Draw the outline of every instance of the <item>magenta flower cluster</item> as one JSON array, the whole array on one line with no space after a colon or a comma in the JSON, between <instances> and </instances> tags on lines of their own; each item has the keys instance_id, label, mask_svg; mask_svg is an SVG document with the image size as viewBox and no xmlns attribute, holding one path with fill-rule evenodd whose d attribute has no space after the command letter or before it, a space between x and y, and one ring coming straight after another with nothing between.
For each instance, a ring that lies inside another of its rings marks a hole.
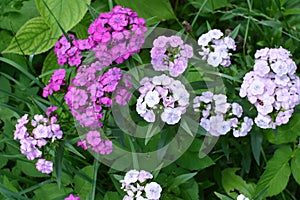
<instances>
[{"instance_id":1,"label":"magenta flower cluster","mask_svg":"<svg viewBox=\"0 0 300 200\"><path fill-rule=\"evenodd\" d=\"M119 68L115 67L108 69L106 73L98 60L90 65L84 65L79 67L76 75L72 80L72 85L68 87L68 91L65 96L65 100L72 114L81 126L90 128L92 130L103 127L103 122L101 121L108 108L112 106L113 102L120 105L126 105L131 98L131 94L128 90L132 88L130 81L131 77L123 73ZM87 134L83 140L77 144L85 149L90 149L101 154L107 154L111 152L112 146L112 141L101 139L99 131L92 131ZM92 134L93 138L97 136L97 143L93 143L91 139L89 139Z\"/></svg>"},{"instance_id":2,"label":"magenta flower cluster","mask_svg":"<svg viewBox=\"0 0 300 200\"><path fill-rule=\"evenodd\" d=\"M223 94L214 94L208 90L207 92L203 92L200 96L196 96L193 101L193 107L195 112L200 112L200 125L213 136L220 136L226 134L232 130L234 137L246 136L251 129L252 129L253 121L250 117L244 117L243 120L241 119L243 112L243 108L237 103L227 103L227 96Z\"/></svg>"},{"instance_id":3,"label":"magenta flower cluster","mask_svg":"<svg viewBox=\"0 0 300 200\"><path fill-rule=\"evenodd\" d=\"M114 62L121 63L136 52L139 52L145 40L144 36L147 30L145 26L145 21L143 18L139 18L137 13L128 8L123 8L120 6L115 6L111 12L101 13L97 19L90 24L88 31L89 37L86 39L75 39L75 35L69 34L67 39L64 35L57 43L56 42L54 51L58 58L58 63L61 65L69 64L71 66L79 66L82 61L82 52L87 51L92 51L94 55L103 66L111 65Z\"/></svg>"},{"instance_id":4,"label":"magenta flower cluster","mask_svg":"<svg viewBox=\"0 0 300 200\"><path fill-rule=\"evenodd\" d=\"M55 70L52 76L49 81L49 84L47 85L43 88L43 93L42 95L45 99L48 96L53 94L53 92L59 91L61 88L61 86L65 85L65 78L66 70L64 69L57 69L59 70Z\"/></svg>"},{"instance_id":5,"label":"magenta flower cluster","mask_svg":"<svg viewBox=\"0 0 300 200\"><path fill-rule=\"evenodd\" d=\"M33 160L39 158L36 164L37 170L43 173L50 174L53 170L53 162L41 158L43 153L42 150L45 145L52 143L57 139L62 139L63 133L60 128L60 126L57 122L57 116L51 116L45 117L42 115L34 115L33 119L28 119L28 114L26 114L21 117L16 125L16 129L14 133L14 139L19 140L21 145L20 148L22 154L26 155L28 160Z\"/></svg>"},{"instance_id":6,"label":"magenta flower cluster","mask_svg":"<svg viewBox=\"0 0 300 200\"><path fill-rule=\"evenodd\" d=\"M170 76L175 77L176 77L183 73L186 69L188 65L188 59L192 57L193 55L193 49L190 45L186 44L184 44L183 40L178 36L173 36L169 37L163 36L159 36L158 38L153 41L153 47L151 50L151 63L155 71L169 71Z\"/></svg>"},{"instance_id":7,"label":"magenta flower cluster","mask_svg":"<svg viewBox=\"0 0 300 200\"><path fill-rule=\"evenodd\" d=\"M145 21L143 18L139 18L137 13L128 8L123 8L117 5L113 9L111 12L101 13L97 19L91 24L88 30L89 35L89 39L92 43L92 48L91 48L94 52L97 59L105 66L110 65L114 61L117 63L121 63L136 52L138 52L144 43L144 36L147 30L145 26Z\"/></svg>"},{"instance_id":8,"label":"magenta flower cluster","mask_svg":"<svg viewBox=\"0 0 300 200\"><path fill-rule=\"evenodd\" d=\"M133 88L132 87L131 83L126 79L130 79L127 75L123 75L122 71L118 67L111 68L106 72L102 72L102 68L98 61L89 65L84 65L79 67L76 75L72 81L72 85L69 86L67 94L65 96L65 100L67 104L68 104L72 114L80 124L80 125L85 127L89 127L93 129L102 127L102 123L101 120L104 114L104 110L112 105L114 98L117 104L124 105L131 97L131 93L127 89ZM113 92L117 94L115 97L112 96ZM98 74L104 73L101 75Z\"/></svg>"},{"instance_id":9,"label":"magenta flower cluster","mask_svg":"<svg viewBox=\"0 0 300 200\"><path fill-rule=\"evenodd\" d=\"M82 48L81 41L76 41L75 37L73 34L69 34L67 39L64 35L63 35L61 39L55 44L54 51L57 56L59 65L64 65L68 63L71 66L79 66L81 63L82 56L80 55L84 49L85 51L89 46Z\"/></svg>"},{"instance_id":10,"label":"magenta flower cluster","mask_svg":"<svg viewBox=\"0 0 300 200\"><path fill-rule=\"evenodd\" d=\"M101 138L101 136L100 132L96 131L90 131L86 134L85 139L80 140L77 145L82 147L85 150L89 149L95 152L99 153L103 155L110 154L112 151L112 142L109 140L105 140Z\"/></svg>"},{"instance_id":11,"label":"magenta flower cluster","mask_svg":"<svg viewBox=\"0 0 300 200\"><path fill-rule=\"evenodd\" d=\"M253 71L249 72L244 76L240 91L240 96L244 98L247 96L248 100L256 107L258 114L255 120L256 125L262 128L275 128L280 125L288 123L288 122L294 111L295 106L300 105L300 79L295 74L297 67L294 61L290 57L290 52L281 47L279 48L265 48L257 51L255 55L255 62Z\"/></svg>"},{"instance_id":12,"label":"magenta flower cluster","mask_svg":"<svg viewBox=\"0 0 300 200\"><path fill-rule=\"evenodd\" d=\"M185 87L179 80L175 80L163 74L164 75L157 76L150 78L146 77L141 80L140 83L142 86L138 89L141 94L137 100L136 109L137 113L142 117L148 122L155 122L155 114L160 114L161 119L169 125L173 125L179 122L181 118L181 115L185 113L186 109L189 105L189 94Z\"/></svg>"},{"instance_id":13,"label":"magenta flower cluster","mask_svg":"<svg viewBox=\"0 0 300 200\"><path fill-rule=\"evenodd\" d=\"M80 200L80 197L77 197L72 194L71 194L66 198L63 200Z\"/></svg>"},{"instance_id":14,"label":"magenta flower cluster","mask_svg":"<svg viewBox=\"0 0 300 200\"><path fill-rule=\"evenodd\" d=\"M236 49L235 41L230 37L229 36L223 37L222 36L224 35L221 31L217 29L213 29L206 33L201 35L198 40L198 44L201 48L200 52L199 50L199 55L202 56L202 60L206 60L208 64L214 67L221 65L225 67L227 67L231 65L231 63L230 59L231 53L228 51L231 50L235 51Z\"/></svg>"},{"instance_id":15,"label":"magenta flower cluster","mask_svg":"<svg viewBox=\"0 0 300 200\"><path fill-rule=\"evenodd\" d=\"M123 200L159 200L161 195L162 190L161 186L158 183L154 182L149 182L152 178L153 180L153 176L151 173L144 170L139 171L137 170L129 170L125 175L123 180L120 180L121 185L122 183L121 189L122 189L128 194L123 197Z\"/></svg>"}]
</instances>

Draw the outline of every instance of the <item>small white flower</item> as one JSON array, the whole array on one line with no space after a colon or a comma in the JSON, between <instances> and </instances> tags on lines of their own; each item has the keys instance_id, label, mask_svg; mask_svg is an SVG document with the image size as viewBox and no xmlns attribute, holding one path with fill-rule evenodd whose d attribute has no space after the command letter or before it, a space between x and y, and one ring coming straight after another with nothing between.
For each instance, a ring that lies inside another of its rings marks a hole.
<instances>
[{"instance_id":1,"label":"small white flower","mask_svg":"<svg viewBox=\"0 0 300 200\"><path fill-rule=\"evenodd\" d=\"M267 128L271 128L272 126L271 122L272 120L270 116L266 115L266 116L259 114L258 114L254 121L255 121L256 125L261 128L265 129Z\"/></svg>"},{"instance_id":2,"label":"small white flower","mask_svg":"<svg viewBox=\"0 0 300 200\"><path fill-rule=\"evenodd\" d=\"M154 200L158 200L160 198L162 189L160 185L155 182L151 182L151 183L146 184L145 188L146 196L149 199Z\"/></svg>"},{"instance_id":3,"label":"small white flower","mask_svg":"<svg viewBox=\"0 0 300 200\"><path fill-rule=\"evenodd\" d=\"M223 35L223 34L220 30L216 29L213 29L209 31L208 34L209 34L211 38L216 39L218 39L222 37Z\"/></svg>"},{"instance_id":4,"label":"small white flower","mask_svg":"<svg viewBox=\"0 0 300 200\"><path fill-rule=\"evenodd\" d=\"M140 171L135 170L131 170L129 171L125 174L124 181L126 184L134 183L138 180L139 172Z\"/></svg>"},{"instance_id":5,"label":"small white flower","mask_svg":"<svg viewBox=\"0 0 300 200\"><path fill-rule=\"evenodd\" d=\"M163 121L170 125L174 125L174 124L178 123L181 118L181 114L182 114L181 110L178 108L172 108L168 107L164 109L164 111L161 115L161 117L162 121Z\"/></svg>"},{"instance_id":6,"label":"small white flower","mask_svg":"<svg viewBox=\"0 0 300 200\"><path fill-rule=\"evenodd\" d=\"M250 92L254 95L260 95L264 93L264 89L265 85L262 81L258 80L254 80L256 81L253 81L249 88Z\"/></svg>"},{"instance_id":7,"label":"small white flower","mask_svg":"<svg viewBox=\"0 0 300 200\"><path fill-rule=\"evenodd\" d=\"M231 104L232 108L232 114L236 115L239 119L240 118L243 112L243 108L237 103L235 103L235 102Z\"/></svg>"},{"instance_id":8,"label":"small white flower","mask_svg":"<svg viewBox=\"0 0 300 200\"><path fill-rule=\"evenodd\" d=\"M212 39L212 38L207 32L206 34L202 34L199 38L198 41L198 45L203 46L207 46L208 44Z\"/></svg>"},{"instance_id":9,"label":"small white flower","mask_svg":"<svg viewBox=\"0 0 300 200\"><path fill-rule=\"evenodd\" d=\"M246 197L242 194L240 194L237 198L237 200L248 200L250 199Z\"/></svg>"},{"instance_id":10,"label":"small white flower","mask_svg":"<svg viewBox=\"0 0 300 200\"><path fill-rule=\"evenodd\" d=\"M219 52L212 52L210 53L209 53L207 61L209 65L213 65L211 66L216 67L220 65L223 59L222 58Z\"/></svg>"},{"instance_id":11,"label":"small white flower","mask_svg":"<svg viewBox=\"0 0 300 200\"><path fill-rule=\"evenodd\" d=\"M159 95L159 93L158 92L154 90L155 91L151 91L147 92L146 96L145 97L145 101L147 105L151 108L158 104L160 100Z\"/></svg>"},{"instance_id":12,"label":"small white flower","mask_svg":"<svg viewBox=\"0 0 300 200\"><path fill-rule=\"evenodd\" d=\"M228 121L222 121L224 122L220 122L219 121L217 130L220 135L224 135L230 131L231 127L231 123Z\"/></svg>"}]
</instances>

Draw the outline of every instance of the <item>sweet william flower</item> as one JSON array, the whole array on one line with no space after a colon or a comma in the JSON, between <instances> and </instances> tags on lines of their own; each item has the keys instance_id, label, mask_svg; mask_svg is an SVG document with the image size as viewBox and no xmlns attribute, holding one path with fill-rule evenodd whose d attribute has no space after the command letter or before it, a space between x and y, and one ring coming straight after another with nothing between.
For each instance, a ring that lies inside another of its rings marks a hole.
<instances>
[{"instance_id":1,"label":"sweet william flower","mask_svg":"<svg viewBox=\"0 0 300 200\"><path fill-rule=\"evenodd\" d=\"M53 169L53 162L45 160L46 159L39 159L36 164L36 166L37 170L45 174L49 174L52 173Z\"/></svg>"},{"instance_id":2,"label":"sweet william flower","mask_svg":"<svg viewBox=\"0 0 300 200\"><path fill-rule=\"evenodd\" d=\"M161 186L157 183L156 182L152 182L147 184L146 183L145 190L146 196L148 199L155 200L159 200L159 199L161 195L162 190Z\"/></svg>"},{"instance_id":3,"label":"sweet william flower","mask_svg":"<svg viewBox=\"0 0 300 200\"><path fill-rule=\"evenodd\" d=\"M71 194L66 198L63 200L80 200L80 197L77 197L72 194Z\"/></svg>"}]
</instances>

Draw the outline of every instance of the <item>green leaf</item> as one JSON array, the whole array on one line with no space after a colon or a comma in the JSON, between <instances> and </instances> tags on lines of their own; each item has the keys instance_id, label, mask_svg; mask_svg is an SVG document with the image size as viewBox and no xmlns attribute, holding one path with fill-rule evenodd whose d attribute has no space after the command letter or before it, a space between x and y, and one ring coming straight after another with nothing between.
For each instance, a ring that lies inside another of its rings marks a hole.
<instances>
[{"instance_id":1,"label":"green leaf","mask_svg":"<svg viewBox=\"0 0 300 200\"><path fill-rule=\"evenodd\" d=\"M189 181L185 183L180 186L181 194L184 200L199 200L199 187L196 181L192 179L192 180Z\"/></svg>"},{"instance_id":2,"label":"green leaf","mask_svg":"<svg viewBox=\"0 0 300 200\"><path fill-rule=\"evenodd\" d=\"M71 188L67 187L64 187L60 189L59 190L56 183L49 183L51 184L46 184L41 187L38 189L34 191L35 195L36 196L32 199L35 200L42 200L40 199L46 200L63 199L68 196L69 193L73 192Z\"/></svg>"},{"instance_id":3,"label":"green leaf","mask_svg":"<svg viewBox=\"0 0 300 200\"><path fill-rule=\"evenodd\" d=\"M224 7L231 6L230 1L228 0L208 0L204 8L206 9L204 10L214 10ZM197 1L188 0L194 3L194 7L198 8L202 6L201 5L206 1L204 0L195 0Z\"/></svg>"},{"instance_id":4,"label":"green leaf","mask_svg":"<svg viewBox=\"0 0 300 200\"><path fill-rule=\"evenodd\" d=\"M106 193L103 200L110 200L115 199L116 200L121 199L120 195L116 192L112 192L110 191Z\"/></svg>"},{"instance_id":5,"label":"green leaf","mask_svg":"<svg viewBox=\"0 0 300 200\"><path fill-rule=\"evenodd\" d=\"M251 139L251 146L253 155L257 164L259 165L260 163L260 156L262 144L263 136L262 132L261 132L258 130L254 131L252 131L251 135L250 133Z\"/></svg>"},{"instance_id":6,"label":"green leaf","mask_svg":"<svg viewBox=\"0 0 300 200\"><path fill-rule=\"evenodd\" d=\"M191 173L183 174L178 176L172 180L172 183L169 187L170 190L174 188L179 186L180 185L184 183L193 177L198 173L196 171L195 173Z\"/></svg>"},{"instance_id":7,"label":"green leaf","mask_svg":"<svg viewBox=\"0 0 300 200\"><path fill-rule=\"evenodd\" d=\"M49 175L45 174L42 173L37 170L35 165L35 161L28 161L28 162L17 160L17 166L22 172L28 176L35 177L49 177Z\"/></svg>"},{"instance_id":8,"label":"green leaf","mask_svg":"<svg viewBox=\"0 0 300 200\"><path fill-rule=\"evenodd\" d=\"M292 8L284 10L283 14L286 15L299 15L300 13L300 8Z\"/></svg>"},{"instance_id":9,"label":"green leaf","mask_svg":"<svg viewBox=\"0 0 300 200\"><path fill-rule=\"evenodd\" d=\"M296 114L294 114L288 123L288 124L278 127L275 131L271 129L269 130L265 130L266 134L266 136L269 142L275 144L291 143L296 143L298 138L299 135L300 137L300 132L297 130L300 130L300 114L298 113Z\"/></svg>"},{"instance_id":10,"label":"green leaf","mask_svg":"<svg viewBox=\"0 0 300 200\"><path fill-rule=\"evenodd\" d=\"M221 200L233 200L233 199L229 197L224 195L217 192L214 192L215 195Z\"/></svg>"},{"instance_id":11,"label":"green leaf","mask_svg":"<svg viewBox=\"0 0 300 200\"><path fill-rule=\"evenodd\" d=\"M276 195L283 191L284 189L287 185L291 171L289 164L289 160L290 160L292 155L292 151L290 147L284 146L277 150L276 151L273 157L269 160L267 164L266 169L260 178L257 185L255 194L256 193L257 194L263 190L267 188L268 188L266 195L268 197Z\"/></svg>"},{"instance_id":12,"label":"green leaf","mask_svg":"<svg viewBox=\"0 0 300 200\"><path fill-rule=\"evenodd\" d=\"M68 31L81 21L85 14L88 9L87 4L89 5L91 1L92 0L36 0L37 6L39 11L41 15L50 27L54 27L59 28L55 18L57 19L64 30L66 32ZM44 5L47 4L48 8ZM49 8L51 11L47 10ZM53 14L54 16L51 15Z\"/></svg>"},{"instance_id":13,"label":"green leaf","mask_svg":"<svg viewBox=\"0 0 300 200\"><path fill-rule=\"evenodd\" d=\"M56 179L57 177L58 188L62 187L61 186L62 169L63 158L64 154L64 147L63 143L60 143L58 147L56 148L55 157L55 164L54 162L55 169Z\"/></svg>"},{"instance_id":14,"label":"green leaf","mask_svg":"<svg viewBox=\"0 0 300 200\"><path fill-rule=\"evenodd\" d=\"M241 26L241 24L238 24L238 26L236 26L234 30L230 33L230 37L232 37L234 39L237 37L239 30Z\"/></svg>"},{"instance_id":15,"label":"green leaf","mask_svg":"<svg viewBox=\"0 0 300 200\"><path fill-rule=\"evenodd\" d=\"M222 184L225 191L229 196L234 197L235 197L236 194L233 192L231 191L237 190L241 193L250 198L254 192L254 188L252 184L247 184L240 176L236 175L236 171L240 170L238 169L240 168L228 168L222 171Z\"/></svg>"},{"instance_id":16,"label":"green leaf","mask_svg":"<svg viewBox=\"0 0 300 200\"><path fill-rule=\"evenodd\" d=\"M12 12L8 12L1 16L2 12L0 15L0 27L1 29L5 29L13 32L17 32L21 27L24 24L29 20L32 18L40 16L36 7L35 1L31 0L32 1L23 1L22 3L23 5L21 9L19 10L16 9L11 11Z\"/></svg>"},{"instance_id":17,"label":"green leaf","mask_svg":"<svg viewBox=\"0 0 300 200\"><path fill-rule=\"evenodd\" d=\"M74 189L77 194L83 199L89 199L91 191L92 191L92 183L84 179L79 175L75 175L74 182L75 187ZM80 173L82 173L86 175L86 176L92 180L93 176L93 172L94 168L93 166L86 166L80 170Z\"/></svg>"},{"instance_id":18,"label":"green leaf","mask_svg":"<svg viewBox=\"0 0 300 200\"><path fill-rule=\"evenodd\" d=\"M50 49L55 43L61 34L58 30L54 31L47 24L42 17L35 17L37 18L33 18L25 23L16 34L16 35L12 40L10 44L2 53L13 53L22 54L22 52L27 55L29 55L33 53L37 54L42 53Z\"/></svg>"},{"instance_id":19,"label":"green leaf","mask_svg":"<svg viewBox=\"0 0 300 200\"><path fill-rule=\"evenodd\" d=\"M295 149L294 154L293 152L293 157L291 161L291 168L292 174L297 183L300 185L300 172L299 174L300 170L300 149Z\"/></svg>"},{"instance_id":20,"label":"green leaf","mask_svg":"<svg viewBox=\"0 0 300 200\"><path fill-rule=\"evenodd\" d=\"M49 71L61 68L57 61L57 57L54 51L50 51L44 61L42 71L42 82L46 85L47 85L53 73L49 74L50 75L45 75L45 73L49 72Z\"/></svg>"},{"instance_id":21,"label":"green leaf","mask_svg":"<svg viewBox=\"0 0 300 200\"><path fill-rule=\"evenodd\" d=\"M192 152L188 151L184 153L176 162L180 167L190 170L201 170L206 168L215 164L213 160L210 157L206 156L203 158L199 158L198 156L198 152ZM194 159L191 159L192 158Z\"/></svg>"},{"instance_id":22,"label":"green leaf","mask_svg":"<svg viewBox=\"0 0 300 200\"><path fill-rule=\"evenodd\" d=\"M152 1L146 0L137 0L139 1L133 0L115 0L116 3L124 7L127 7L138 13L139 17L141 17L145 19L152 18L150 22L148 21L147 23L152 23L164 20L172 19L176 19L176 17L174 13L171 5L169 1L170 0L150 0Z\"/></svg>"}]
</instances>

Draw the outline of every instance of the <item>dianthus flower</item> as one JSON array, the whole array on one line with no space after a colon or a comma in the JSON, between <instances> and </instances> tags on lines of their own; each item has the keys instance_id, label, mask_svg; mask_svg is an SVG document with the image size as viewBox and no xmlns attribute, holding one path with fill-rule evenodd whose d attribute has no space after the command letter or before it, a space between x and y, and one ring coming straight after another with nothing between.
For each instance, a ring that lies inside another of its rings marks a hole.
<instances>
[{"instance_id":1,"label":"dianthus flower","mask_svg":"<svg viewBox=\"0 0 300 200\"><path fill-rule=\"evenodd\" d=\"M72 85L69 86L67 94L65 96L66 103L67 103L72 114L80 124L81 126L88 127L94 129L102 127L102 123L101 120L104 113L104 109L111 107L114 99L117 104L126 105L131 97L131 93L127 90L133 87L129 81L127 81L131 78L127 75L123 74L119 68L114 67L103 73L103 66L102 68L98 61L89 66L88 65L80 66L76 75L72 81ZM113 94L117 94L114 97Z\"/></svg>"},{"instance_id":2,"label":"dianthus flower","mask_svg":"<svg viewBox=\"0 0 300 200\"><path fill-rule=\"evenodd\" d=\"M248 198L242 194L238 195L238 196L236 200L249 200L249 198Z\"/></svg>"},{"instance_id":3,"label":"dianthus flower","mask_svg":"<svg viewBox=\"0 0 300 200\"><path fill-rule=\"evenodd\" d=\"M196 96L193 101L193 107L195 112L200 112L201 117L200 120L200 125L213 136L220 136L226 134L232 130L234 137L246 136L251 129L253 124L253 120L248 117L244 117L243 120L241 119L243 112L243 108L237 103L227 103L227 96L222 94L214 94L208 91L209 92L203 92L200 96Z\"/></svg>"},{"instance_id":4,"label":"dianthus flower","mask_svg":"<svg viewBox=\"0 0 300 200\"><path fill-rule=\"evenodd\" d=\"M281 47L272 49L266 48L257 51L254 58L256 58L253 70L249 72L244 76L240 91L240 97L247 97L250 102L256 107L258 114L255 120L256 125L262 128L275 128L280 125L288 123L288 122L294 111L294 107L300 104L300 79L294 74L297 68L295 63L290 57L290 52Z\"/></svg>"},{"instance_id":5,"label":"dianthus flower","mask_svg":"<svg viewBox=\"0 0 300 200\"><path fill-rule=\"evenodd\" d=\"M56 116L48 116L47 118L42 115L34 115L33 119L28 119L28 114L26 114L21 117L16 125L16 129L14 132L14 140L18 139L20 142L20 149L21 153L25 155L28 160L33 160L37 158L40 158L36 164L36 168L43 173L51 173L53 170L52 165L54 164L50 161L46 161L45 159L41 159L43 153L42 151L42 147L48 144L53 142L57 139L62 139L63 133L60 128L59 124L56 124L57 120Z\"/></svg>"},{"instance_id":6,"label":"dianthus flower","mask_svg":"<svg viewBox=\"0 0 300 200\"><path fill-rule=\"evenodd\" d=\"M93 22L91 24L88 30L89 36L88 40L91 45L90 49L94 51L95 55L99 62L100 62L106 66L111 64L112 62L121 63L136 52L138 53L144 42L144 35L147 30L145 26L145 21L143 18L139 18L137 13L128 8L123 8L119 5L115 6L111 12L101 13L97 19Z\"/></svg>"},{"instance_id":7,"label":"dianthus flower","mask_svg":"<svg viewBox=\"0 0 300 200\"><path fill-rule=\"evenodd\" d=\"M77 197L72 194L71 194L66 198L63 200L80 200L80 197Z\"/></svg>"},{"instance_id":8,"label":"dianthus flower","mask_svg":"<svg viewBox=\"0 0 300 200\"><path fill-rule=\"evenodd\" d=\"M189 94L184 85L179 81L169 77L163 74L164 75L156 76L151 78L145 77L139 83L143 85L138 89L141 94L137 100L136 109L137 113L142 117L148 122L155 122L155 114L161 114L161 119L169 125L173 125L179 122L181 118L181 115L185 113L187 108L189 104Z\"/></svg>"},{"instance_id":9,"label":"dianthus flower","mask_svg":"<svg viewBox=\"0 0 300 200\"><path fill-rule=\"evenodd\" d=\"M43 93L42 95L45 99L48 96L53 94L53 92L58 91L61 89L61 86L65 85L65 78L66 70L64 69L57 69L59 70L55 70L49 81L49 84L47 85L43 88Z\"/></svg>"},{"instance_id":10,"label":"dianthus flower","mask_svg":"<svg viewBox=\"0 0 300 200\"><path fill-rule=\"evenodd\" d=\"M60 65L64 65L68 63L71 66L79 66L81 63L82 56L80 54L82 53L82 49L79 48L79 44L77 44L81 42L76 42L75 37L73 34L69 34L67 39L64 35L63 35L59 41L55 44L54 51L58 58L58 64Z\"/></svg>"},{"instance_id":11,"label":"dianthus flower","mask_svg":"<svg viewBox=\"0 0 300 200\"><path fill-rule=\"evenodd\" d=\"M123 200L145 200L149 199L154 200L159 200L162 190L161 186L158 183L154 182L150 182L151 179L153 179L153 175L149 172L143 170L139 171L135 170L129 170L125 175L123 180L120 180L121 185L122 183L121 189L122 189L128 194L123 197Z\"/></svg>"},{"instance_id":12,"label":"dianthus flower","mask_svg":"<svg viewBox=\"0 0 300 200\"><path fill-rule=\"evenodd\" d=\"M221 65L225 67L227 67L231 65L231 63L230 59L231 53L229 53L229 49L230 50L236 51L236 46L234 41L231 37L227 36L225 37L221 37L224 35L221 31L217 29L213 29L206 33L201 35L198 40L198 44L201 48L201 49L198 54L202 56L202 60L206 60L208 64L214 67Z\"/></svg>"},{"instance_id":13,"label":"dianthus flower","mask_svg":"<svg viewBox=\"0 0 300 200\"><path fill-rule=\"evenodd\" d=\"M163 36L159 36L158 38L153 41L153 47L151 50L151 63L153 66L154 70L159 71L169 71L169 73L172 77L176 77L183 73L187 67L188 65L188 59L192 57L193 55L193 49L190 45L186 44L184 44L183 40L178 36L173 36L169 37Z\"/></svg>"}]
</instances>

